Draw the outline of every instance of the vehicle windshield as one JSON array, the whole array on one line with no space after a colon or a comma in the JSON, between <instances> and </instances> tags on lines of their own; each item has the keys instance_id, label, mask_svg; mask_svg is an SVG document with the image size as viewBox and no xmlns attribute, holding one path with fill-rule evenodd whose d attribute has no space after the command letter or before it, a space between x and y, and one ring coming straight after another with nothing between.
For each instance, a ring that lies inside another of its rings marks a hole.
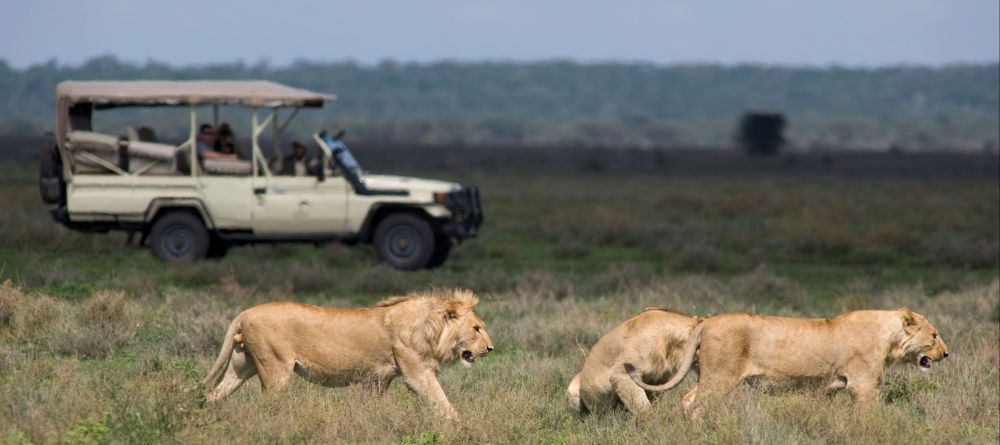
<instances>
[{"instance_id":1,"label":"vehicle windshield","mask_svg":"<svg viewBox=\"0 0 1000 445\"><path fill-rule=\"evenodd\" d=\"M351 173L359 179L363 177L364 173L360 165L345 144L339 139L334 139L328 135L324 135L323 138L324 141L330 149L336 161L342 169Z\"/></svg>"}]
</instances>

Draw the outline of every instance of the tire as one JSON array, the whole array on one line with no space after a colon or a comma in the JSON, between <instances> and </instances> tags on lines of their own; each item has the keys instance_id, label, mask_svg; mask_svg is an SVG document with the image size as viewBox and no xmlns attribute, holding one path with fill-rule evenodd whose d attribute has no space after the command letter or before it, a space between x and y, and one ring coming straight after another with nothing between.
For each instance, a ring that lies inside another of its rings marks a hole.
<instances>
[{"instance_id":1,"label":"tire","mask_svg":"<svg viewBox=\"0 0 1000 445\"><path fill-rule=\"evenodd\" d=\"M54 141L50 138L46 138L46 142L39 154L39 186L43 202L50 204L61 204L65 202L65 195L64 197L65 186L62 177L62 166L58 151Z\"/></svg>"},{"instance_id":2,"label":"tire","mask_svg":"<svg viewBox=\"0 0 1000 445\"><path fill-rule=\"evenodd\" d=\"M210 244L208 249L206 253L206 258L213 259L217 260L223 258L227 253L229 248L229 244L222 239L216 236L210 236Z\"/></svg>"},{"instance_id":3,"label":"tire","mask_svg":"<svg viewBox=\"0 0 1000 445\"><path fill-rule=\"evenodd\" d=\"M154 224L150 233L150 239L153 255L165 263L174 263L194 261L206 257L210 244L210 235L199 217L187 212L171 212L158 219Z\"/></svg>"},{"instance_id":4,"label":"tire","mask_svg":"<svg viewBox=\"0 0 1000 445\"><path fill-rule=\"evenodd\" d=\"M442 237L437 237L435 250L427 264L424 266L428 269L432 269L442 266L448 257L452 247L452 245L449 239Z\"/></svg>"},{"instance_id":5,"label":"tire","mask_svg":"<svg viewBox=\"0 0 1000 445\"><path fill-rule=\"evenodd\" d=\"M388 216L378 223L374 233L373 244L377 255L380 261L389 266L401 270L416 270L425 267L430 261L435 251L435 238L430 225L426 220L415 215L404 213L396 213Z\"/></svg>"}]
</instances>

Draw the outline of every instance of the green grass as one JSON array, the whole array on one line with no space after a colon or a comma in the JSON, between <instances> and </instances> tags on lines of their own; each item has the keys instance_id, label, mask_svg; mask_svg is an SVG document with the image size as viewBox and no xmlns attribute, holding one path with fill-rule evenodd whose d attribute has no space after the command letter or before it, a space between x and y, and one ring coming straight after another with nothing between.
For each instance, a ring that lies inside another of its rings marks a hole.
<instances>
[{"instance_id":1,"label":"green grass","mask_svg":"<svg viewBox=\"0 0 1000 445\"><path fill-rule=\"evenodd\" d=\"M78 234L51 223L38 197L32 170L21 166L0 167L0 191L9 205L0 216L0 281L11 280L0 287L0 443L448 443L940 443L995 443L1000 422L1000 267L1000 198L995 178L938 180L891 179L663 177L472 175L455 179L482 186L488 216L480 237L458 247L443 268L404 274L378 265L367 246L263 246L233 249L223 260L173 266L160 265L145 248L125 247L123 234ZM620 411L579 421L567 409L563 390L593 344L604 332L649 305L702 314L748 311L796 316L831 316L845 310L907 306L926 315L939 328L953 355L926 374L904 367L891 369L882 385L883 403L872 412L855 411L845 393L829 399L811 394L768 394L741 387L700 425L685 421L678 406L684 387L661 395L650 410L635 417ZM443 422L397 381L382 399L359 387L328 389L296 380L282 393L262 394L254 381L219 403L205 403L200 381L217 353L227 323L243 308L280 298L341 307L364 305L389 295L430 287L473 287L483 298L479 309L498 349L469 369L457 366L441 371L442 385L464 421Z\"/></svg>"}]
</instances>

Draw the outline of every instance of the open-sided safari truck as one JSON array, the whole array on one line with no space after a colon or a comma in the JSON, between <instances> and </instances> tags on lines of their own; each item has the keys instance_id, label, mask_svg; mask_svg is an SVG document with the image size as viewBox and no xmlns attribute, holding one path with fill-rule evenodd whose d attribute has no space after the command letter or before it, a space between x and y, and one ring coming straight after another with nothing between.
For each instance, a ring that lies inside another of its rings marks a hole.
<instances>
[{"instance_id":1,"label":"open-sided safari truck","mask_svg":"<svg viewBox=\"0 0 1000 445\"><path fill-rule=\"evenodd\" d=\"M58 84L55 135L41 153L40 184L43 201L56 206L51 212L55 220L72 229L90 232L120 230L142 234L140 245L148 242L157 258L169 263L224 255L230 245L266 242L319 242L339 240L348 243L372 243L379 258L390 266L405 270L441 265L455 242L475 235L483 219L478 189L449 182L364 173L338 134L314 133L310 142L316 144L314 166L307 176L281 175L281 135L302 108L319 108L334 97L266 81L159 81L85 82L69 81ZM165 107L187 108L191 132L179 146L156 141L152 130L124 128L124 136L95 132L92 125L101 110L123 107ZM250 109L250 149L245 159L214 159L198 154L197 133L202 122L218 123L220 106ZM269 160L260 146L260 135L270 129L274 155ZM278 116L281 109L292 109L284 119Z\"/></svg>"}]
</instances>

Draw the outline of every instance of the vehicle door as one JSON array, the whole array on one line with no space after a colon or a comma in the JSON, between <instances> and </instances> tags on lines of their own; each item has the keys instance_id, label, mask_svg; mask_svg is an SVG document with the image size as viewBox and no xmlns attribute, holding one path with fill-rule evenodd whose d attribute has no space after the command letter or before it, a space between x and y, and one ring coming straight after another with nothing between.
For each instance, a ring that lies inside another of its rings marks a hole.
<instances>
[{"instance_id":1,"label":"vehicle door","mask_svg":"<svg viewBox=\"0 0 1000 445\"><path fill-rule=\"evenodd\" d=\"M197 180L202 198L217 228L224 229L247 229L251 227L252 202L251 193L253 178L248 174L240 174L220 175L202 171Z\"/></svg>"},{"instance_id":2,"label":"vehicle door","mask_svg":"<svg viewBox=\"0 0 1000 445\"><path fill-rule=\"evenodd\" d=\"M326 174L322 181L315 175L298 176L293 174L274 174L267 178L261 177L263 184L254 190L254 232L260 234L305 235L327 235L344 233L350 185L340 176L330 176L330 171L328 167Z\"/></svg>"}]
</instances>

